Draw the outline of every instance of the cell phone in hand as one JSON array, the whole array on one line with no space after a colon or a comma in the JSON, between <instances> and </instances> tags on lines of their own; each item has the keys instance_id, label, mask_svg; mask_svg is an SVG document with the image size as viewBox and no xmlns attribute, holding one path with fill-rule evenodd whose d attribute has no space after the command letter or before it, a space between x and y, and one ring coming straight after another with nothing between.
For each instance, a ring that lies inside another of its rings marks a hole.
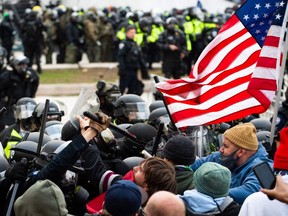
<instances>
[{"instance_id":1,"label":"cell phone in hand","mask_svg":"<svg viewBox=\"0 0 288 216\"><path fill-rule=\"evenodd\" d=\"M257 178L260 183L261 187L267 189L273 189L275 186L276 182L276 178L271 168L267 162L263 162L253 167L253 171L255 174ZM272 198L268 196L268 198L272 200L274 198Z\"/></svg>"}]
</instances>

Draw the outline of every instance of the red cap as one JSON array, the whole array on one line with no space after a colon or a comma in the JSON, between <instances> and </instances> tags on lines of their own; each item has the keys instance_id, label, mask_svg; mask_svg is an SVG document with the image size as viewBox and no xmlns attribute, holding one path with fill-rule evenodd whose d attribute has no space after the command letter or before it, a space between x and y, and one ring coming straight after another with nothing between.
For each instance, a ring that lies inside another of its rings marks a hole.
<instances>
[{"instance_id":1,"label":"red cap","mask_svg":"<svg viewBox=\"0 0 288 216\"><path fill-rule=\"evenodd\" d=\"M288 170L288 127L284 128L280 131L280 144L275 153L274 158L274 169L283 170Z\"/></svg>"}]
</instances>

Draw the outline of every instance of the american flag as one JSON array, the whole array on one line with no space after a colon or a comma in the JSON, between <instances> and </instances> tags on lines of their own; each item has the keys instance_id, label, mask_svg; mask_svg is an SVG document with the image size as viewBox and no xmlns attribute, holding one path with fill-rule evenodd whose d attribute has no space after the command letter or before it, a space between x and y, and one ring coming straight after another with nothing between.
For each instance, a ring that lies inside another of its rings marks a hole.
<instances>
[{"instance_id":1,"label":"american flag","mask_svg":"<svg viewBox=\"0 0 288 216\"><path fill-rule=\"evenodd\" d=\"M286 26L285 11L286 13L287 0L282 1L276 0L247 0L231 17L223 26L215 38L204 50L195 64L190 74L189 78L184 78L176 80L168 80L156 84L156 87L163 95L173 121L178 128L189 126L212 124L235 120L253 114L265 112L269 107L275 95L281 64Z\"/></svg>"}]
</instances>

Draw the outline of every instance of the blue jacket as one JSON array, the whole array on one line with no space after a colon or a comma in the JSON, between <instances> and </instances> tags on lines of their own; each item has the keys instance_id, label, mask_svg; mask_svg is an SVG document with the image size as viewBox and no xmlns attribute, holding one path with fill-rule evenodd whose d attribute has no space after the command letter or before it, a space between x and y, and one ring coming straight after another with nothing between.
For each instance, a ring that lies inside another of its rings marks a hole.
<instances>
[{"instance_id":1,"label":"blue jacket","mask_svg":"<svg viewBox=\"0 0 288 216\"><path fill-rule=\"evenodd\" d=\"M243 164L232 171L232 176L230 188L229 192L229 196L233 198L238 204L242 205L245 199L251 194L259 191L261 187L259 182L252 169L256 165L266 160L273 168L273 161L268 158L268 155L264 147L259 143L258 151ZM194 171L201 166L204 162L214 162L219 163L219 158L221 154L220 152L216 152L208 156L201 158L195 161L191 166Z\"/></svg>"}]
</instances>

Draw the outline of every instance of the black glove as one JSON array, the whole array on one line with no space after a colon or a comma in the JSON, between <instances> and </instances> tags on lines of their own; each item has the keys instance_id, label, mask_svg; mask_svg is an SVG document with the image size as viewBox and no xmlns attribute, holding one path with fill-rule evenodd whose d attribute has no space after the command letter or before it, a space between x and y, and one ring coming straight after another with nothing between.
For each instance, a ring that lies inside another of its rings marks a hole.
<instances>
[{"instance_id":1,"label":"black glove","mask_svg":"<svg viewBox=\"0 0 288 216\"><path fill-rule=\"evenodd\" d=\"M28 170L25 163L21 162L17 162L14 164L10 165L10 167L6 170L5 175L5 177L13 181L17 181L24 182L26 180L27 176L27 172Z\"/></svg>"}]
</instances>

